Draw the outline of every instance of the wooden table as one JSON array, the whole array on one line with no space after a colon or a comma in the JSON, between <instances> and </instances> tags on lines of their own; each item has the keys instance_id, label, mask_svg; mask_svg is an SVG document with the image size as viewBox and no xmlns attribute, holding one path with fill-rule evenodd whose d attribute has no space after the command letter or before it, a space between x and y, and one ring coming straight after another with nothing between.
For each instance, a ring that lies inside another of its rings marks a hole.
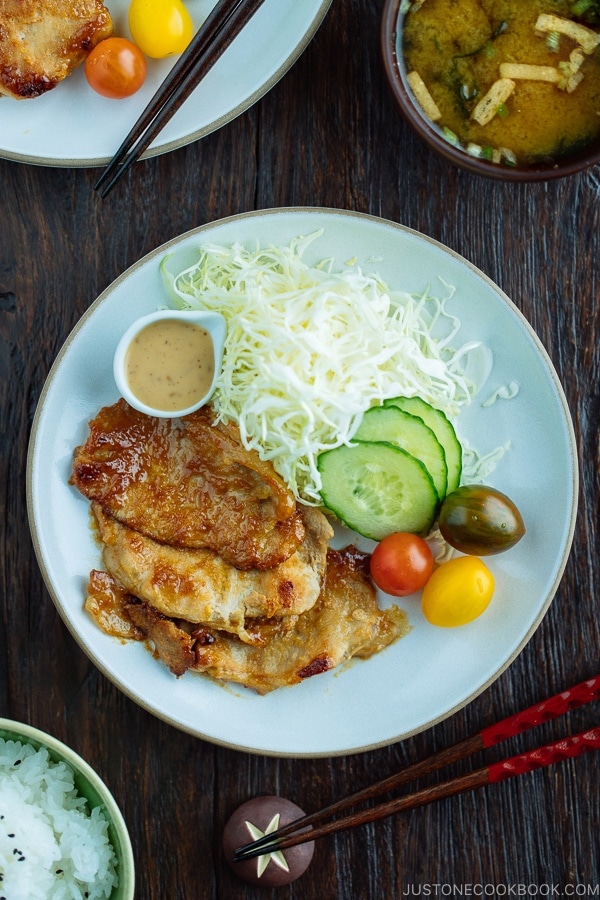
<instances>
[{"instance_id":1,"label":"wooden table","mask_svg":"<svg viewBox=\"0 0 600 900\"><path fill-rule=\"evenodd\" d=\"M2 466L0 680L0 714L43 728L72 746L97 769L119 800L131 832L137 867L137 896L143 900L184 900L270 896L243 886L226 867L219 851L222 826L238 803L260 793L281 793L310 811L510 713L597 673L600 638L598 536L600 517L600 353L598 197L600 173L596 168L566 180L520 186L496 183L463 173L433 155L399 119L385 81L379 54L379 21L383 0L335 0L321 28L296 65L271 92L246 113L202 141L138 165L105 202L91 190L98 170L47 168L0 161L0 391ZM292 205L338 207L374 214L410 226L454 248L496 281L528 318L544 344L562 380L573 417L581 463L580 505L573 549L556 598L530 643L499 679L464 710L419 736L374 752L333 759L275 759L223 749L171 728L130 701L94 667L71 637L44 587L30 540L25 499L26 452L32 419L47 372L73 325L99 293L143 254L192 227L242 211ZM299 882L278 892L280 897L351 900L411 896L598 896L600 876L600 777L597 756L590 756L328 839L317 844L313 865ZM597 704L535 734L547 741L598 722ZM523 737L511 749L529 746Z\"/></svg>"}]
</instances>

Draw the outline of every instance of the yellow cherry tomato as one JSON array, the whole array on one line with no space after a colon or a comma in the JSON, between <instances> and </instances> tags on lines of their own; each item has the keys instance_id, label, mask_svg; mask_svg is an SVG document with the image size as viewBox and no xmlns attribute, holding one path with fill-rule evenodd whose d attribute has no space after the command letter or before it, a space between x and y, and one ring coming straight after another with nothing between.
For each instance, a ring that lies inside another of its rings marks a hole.
<instances>
[{"instance_id":1,"label":"yellow cherry tomato","mask_svg":"<svg viewBox=\"0 0 600 900\"><path fill-rule=\"evenodd\" d=\"M454 558L442 564L434 571L422 592L422 610L427 620L432 624L443 627L455 627L469 623L482 614L491 601L495 587L493 575L479 557L463 556Z\"/></svg>"},{"instance_id":2,"label":"yellow cherry tomato","mask_svg":"<svg viewBox=\"0 0 600 900\"><path fill-rule=\"evenodd\" d=\"M128 19L133 42L149 57L157 59L180 53L186 48L192 38L194 30L191 16L181 0L131 0Z\"/></svg>"}]
</instances>

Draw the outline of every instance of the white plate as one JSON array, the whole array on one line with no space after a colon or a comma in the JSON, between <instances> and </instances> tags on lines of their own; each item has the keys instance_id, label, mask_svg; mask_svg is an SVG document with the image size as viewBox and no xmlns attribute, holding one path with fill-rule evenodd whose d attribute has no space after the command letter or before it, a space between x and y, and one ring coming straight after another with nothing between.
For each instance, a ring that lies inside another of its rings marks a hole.
<instances>
[{"instance_id":1,"label":"white plate","mask_svg":"<svg viewBox=\"0 0 600 900\"><path fill-rule=\"evenodd\" d=\"M316 31L330 6L331 0L267 0L146 151L144 157L154 156L175 149L209 134L242 113L273 87L298 58ZM1 99L0 156L24 162L67 167L100 166L110 160L174 63L174 57L163 60L148 60L148 76L142 88L134 96L121 100L104 99L88 86L82 67L44 96L27 100ZM130 37L127 21L129 0L104 0L113 18L116 35ZM215 5L216 0L189 0L187 7L197 28Z\"/></svg>"},{"instance_id":2,"label":"white plate","mask_svg":"<svg viewBox=\"0 0 600 900\"><path fill-rule=\"evenodd\" d=\"M282 209L237 216L198 228L160 247L128 270L92 304L64 345L47 379L34 420L28 463L28 509L35 548L46 584L67 627L98 668L131 698L166 722L208 740L245 750L272 755L315 756L349 753L384 745L423 730L463 706L496 679L528 641L549 606L563 572L572 539L576 509L578 470L572 425L563 393L549 358L527 322L513 304L486 276L450 249L400 225L351 212L310 209ZM366 270L377 270L391 286L417 292L441 278L457 288L448 308L462 319L461 337L482 341L493 350L494 365L484 391L459 417L460 434L483 453L510 441L511 447L494 472L492 483L518 503L528 532L512 551L488 559L498 584L493 602L479 619L463 628L445 630L427 624L414 597L398 601L408 612L412 629L409 635L369 660L357 662L263 697L243 688L224 686L192 672L177 680L138 643L123 644L101 632L82 608L88 572L99 565L99 552L89 528L89 504L68 483L74 447L85 440L88 422L101 407L118 399L112 376L112 359L117 341L133 319L169 301L158 269L163 254L177 252L183 266L195 260L201 242L282 244L323 227L324 233L304 257L310 262L332 257L341 264L356 256ZM485 407L481 403L498 387L513 381L521 385L517 398Z\"/></svg>"}]
</instances>

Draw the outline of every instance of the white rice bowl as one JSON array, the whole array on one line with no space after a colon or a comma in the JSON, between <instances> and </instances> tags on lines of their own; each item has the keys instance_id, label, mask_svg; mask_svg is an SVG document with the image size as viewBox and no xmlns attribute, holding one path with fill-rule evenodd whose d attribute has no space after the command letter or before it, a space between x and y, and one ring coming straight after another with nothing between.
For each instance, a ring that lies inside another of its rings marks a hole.
<instances>
[{"instance_id":1,"label":"white rice bowl","mask_svg":"<svg viewBox=\"0 0 600 900\"><path fill-rule=\"evenodd\" d=\"M78 779L73 767L61 758L62 754L52 753L38 740L33 743L12 738L14 733L0 728L0 900L107 900L112 897L129 895L118 890L120 862L109 833L111 824L107 809L103 804L93 805L79 792L76 783ZM107 790L96 777L96 784L92 786L96 793ZM72 754L74 767L79 758ZM91 770L82 773L89 778Z\"/></svg>"}]
</instances>

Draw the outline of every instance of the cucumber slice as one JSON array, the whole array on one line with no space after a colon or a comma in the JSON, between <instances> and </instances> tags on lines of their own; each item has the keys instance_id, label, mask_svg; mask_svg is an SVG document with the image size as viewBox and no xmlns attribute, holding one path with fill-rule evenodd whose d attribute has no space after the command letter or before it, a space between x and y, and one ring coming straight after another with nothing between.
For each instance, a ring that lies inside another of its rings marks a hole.
<instances>
[{"instance_id":1,"label":"cucumber slice","mask_svg":"<svg viewBox=\"0 0 600 900\"><path fill-rule=\"evenodd\" d=\"M421 418L427 426L433 430L438 440L444 448L448 473L447 493L454 491L459 485L462 472L462 447L458 439L453 425L442 411L435 408L419 397L400 397L387 400L383 403L385 408L392 406Z\"/></svg>"},{"instance_id":2,"label":"cucumber slice","mask_svg":"<svg viewBox=\"0 0 600 900\"><path fill-rule=\"evenodd\" d=\"M374 407L366 411L359 427L355 434L354 439L366 441L386 441L400 447L418 459L425 465L431 476L439 499L443 500L447 491L447 467L443 448L432 429L427 426L420 417L414 416L395 407Z\"/></svg>"},{"instance_id":3,"label":"cucumber slice","mask_svg":"<svg viewBox=\"0 0 600 900\"><path fill-rule=\"evenodd\" d=\"M362 535L377 541L396 531L426 535L431 529L438 507L438 497L431 476L421 462L401 448L385 442L359 442L351 446L343 445L320 454L317 463L322 480L321 495L324 503L342 522Z\"/></svg>"}]
</instances>

